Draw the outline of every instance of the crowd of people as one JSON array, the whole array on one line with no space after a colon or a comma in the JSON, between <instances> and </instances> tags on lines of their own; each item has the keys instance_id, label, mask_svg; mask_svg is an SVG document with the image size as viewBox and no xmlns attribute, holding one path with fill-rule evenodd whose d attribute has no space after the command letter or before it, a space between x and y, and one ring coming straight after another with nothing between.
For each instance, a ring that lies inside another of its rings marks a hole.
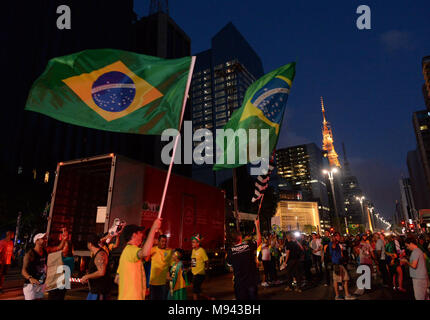
<instances>
[{"instance_id":1,"label":"crowd of people","mask_svg":"<svg viewBox=\"0 0 430 320\"><path fill-rule=\"evenodd\" d=\"M344 299L349 300L356 299L358 295L363 295L366 289L357 289L352 295L349 291L351 276L349 270L356 270L358 266L367 266L375 279L379 279L383 287L400 292L406 292L404 281L406 275L412 280L414 295L417 300L428 300L429 277L430 267L430 236L426 234L417 235L411 234L401 236L382 231L372 233L368 231L362 234L343 236L337 232L331 232L327 230L322 237L316 233L305 235L298 232L274 233L267 235L264 239L258 259L261 263L264 270L263 287L279 284L277 273L285 269L286 279L286 291L293 291L300 292L309 285L316 284L323 282L325 286L333 286L336 300ZM339 289L344 290L344 298L339 293Z\"/></svg>"},{"instance_id":2,"label":"crowd of people","mask_svg":"<svg viewBox=\"0 0 430 320\"><path fill-rule=\"evenodd\" d=\"M237 300L257 300L259 286L264 287L285 285L285 290L299 293L307 288L321 284L333 287L335 300L352 300L365 293L365 289L358 289L352 294L351 271L360 266L365 266L382 286L400 292L407 292L405 282L411 279L415 300L429 300L430 238L428 234L395 235L391 233L379 232L343 236L337 232L325 231L323 235L315 233L308 235L297 232L271 232L261 236L258 219L255 223L255 234L244 237L240 232L231 232L232 243L226 250L226 262L233 272L234 292ZM86 300L118 299L123 300L159 300L214 299L203 293L202 287L209 267L209 259L205 249L201 247L202 239L198 233L192 237L192 251L189 257L181 248L171 249L167 247L168 238L160 232L161 220L157 219L145 234L144 228L136 225L127 225L116 235L90 235L87 240L87 247L90 253L89 263L78 268L86 273L77 280L90 289ZM68 231L64 229L58 245L54 247L47 246L47 236L43 233L36 234L33 239L34 247L27 251L23 260L21 273L24 279L23 292L26 300L44 299L46 290L47 266L48 254L61 251L62 264L69 266L72 275L75 267L74 250ZM5 238L0 241L0 295L6 273L13 259L13 232L7 232ZM67 286L48 290L48 300L64 300L68 290ZM187 296L187 288L192 282L192 297ZM111 252L120 249L119 260ZM118 289L118 296L113 295L115 283ZM260 266L264 270L261 278L259 270ZM120 248L120 236L123 240Z\"/></svg>"}]
</instances>

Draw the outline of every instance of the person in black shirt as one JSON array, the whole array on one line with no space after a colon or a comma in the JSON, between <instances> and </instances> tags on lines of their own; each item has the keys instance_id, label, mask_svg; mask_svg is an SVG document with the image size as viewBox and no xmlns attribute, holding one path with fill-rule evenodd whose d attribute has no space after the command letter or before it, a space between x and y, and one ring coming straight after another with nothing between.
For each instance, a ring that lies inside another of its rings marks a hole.
<instances>
[{"instance_id":1,"label":"person in black shirt","mask_svg":"<svg viewBox=\"0 0 430 320\"><path fill-rule=\"evenodd\" d=\"M88 248L92 256L88 266L88 273L80 279L81 283L89 283L89 293L86 300L106 300L106 296L108 295L110 288L110 279L109 274L107 271L108 259L108 255L104 249L99 247L99 243L100 239L95 234L91 234L88 238L87 243Z\"/></svg>"},{"instance_id":2,"label":"person in black shirt","mask_svg":"<svg viewBox=\"0 0 430 320\"><path fill-rule=\"evenodd\" d=\"M259 276L256 261L256 251L261 242L261 237L259 225L259 221L258 218L255 222L257 237L257 241L249 241L245 242L242 240L242 236L240 232L233 232L233 240L235 244L227 251L227 263L233 267L234 279L234 288L236 300L258 300L258 278Z\"/></svg>"},{"instance_id":3,"label":"person in black shirt","mask_svg":"<svg viewBox=\"0 0 430 320\"><path fill-rule=\"evenodd\" d=\"M296 278L296 286L295 291L300 292L301 283L302 273L300 269L300 260L303 254L304 254L304 250L301 244L297 240L293 238L293 236L290 231L287 235L287 242L285 245L286 258L287 264L286 268L287 278L287 286L284 291L293 291L292 284L293 277Z\"/></svg>"}]
</instances>

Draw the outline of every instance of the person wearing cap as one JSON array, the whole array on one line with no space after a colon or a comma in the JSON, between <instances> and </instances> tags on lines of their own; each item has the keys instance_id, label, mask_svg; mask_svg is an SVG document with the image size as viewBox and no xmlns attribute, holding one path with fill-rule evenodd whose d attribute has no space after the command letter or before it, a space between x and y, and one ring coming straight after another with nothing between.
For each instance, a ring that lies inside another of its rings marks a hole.
<instances>
[{"instance_id":1,"label":"person wearing cap","mask_svg":"<svg viewBox=\"0 0 430 320\"><path fill-rule=\"evenodd\" d=\"M209 260L206 252L200 245L202 239L200 235L197 234L191 237L192 243L191 268L193 276L193 299L197 301L202 292L201 287L205 278L206 271L208 268L208 262Z\"/></svg>"},{"instance_id":2,"label":"person wearing cap","mask_svg":"<svg viewBox=\"0 0 430 320\"><path fill-rule=\"evenodd\" d=\"M140 227L134 224L125 226L122 234L126 243L126 245L121 254L115 280L118 285L118 300L145 300L146 286L146 277L142 261L146 257L150 256L151 250L154 240L155 233L161 228L161 219L156 219L153 224L142 249L141 245L142 245L144 233L143 234L144 227Z\"/></svg>"},{"instance_id":3,"label":"person wearing cap","mask_svg":"<svg viewBox=\"0 0 430 320\"><path fill-rule=\"evenodd\" d=\"M25 280L23 289L25 300L36 300L44 298L46 273L47 271L47 257L49 253L56 252L62 250L68 240L68 232L64 227L61 240L59 245L55 247L47 247L47 240L46 233L39 233L35 235L33 241L36 246L25 254L21 273Z\"/></svg>"}]
</instances>

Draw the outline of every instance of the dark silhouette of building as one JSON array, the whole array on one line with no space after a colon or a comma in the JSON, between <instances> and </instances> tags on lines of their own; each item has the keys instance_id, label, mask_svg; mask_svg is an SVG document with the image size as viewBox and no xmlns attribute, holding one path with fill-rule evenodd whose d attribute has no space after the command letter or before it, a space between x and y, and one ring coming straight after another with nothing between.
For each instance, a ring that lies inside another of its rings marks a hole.
<instances>
[{"instance_id":1,"label":"dark silhouette of building","mask_svg":"<svg viewBox=\"0 0 430 320\"><path fill-rule=\"evenodd\" d=\"M422 110L413 113L413 125L416 137L417 143L417 150L424 173L427 190L430 190L430 111L426 110ZM430 193L427 193L427 198L430 198Z\"/></svg>"},{"instance_id":2,"label":"dark silhouette of building","mask_svg":"<svg viewBox=\"0 0 430 320\"><path fill-rule=\"evenodd\" d=\"M356 200L356 197L361 197L363 194L360 188L358 180L356 176L352 175L344 144L342 144L344 156L344 160L342 172L342 184L344 203L345 215L347 219L348 224L364 224L362 211L361 206L358 200Z\"/></svg>"},{"instance_id":3,"label":"dark silhouette of building","mask_svg":"<svg viewBox=\"0 0 430 320\"><path fill-rule=\"evenodd\" d=\"M414 204L416 210L426 209L430 208L430 190L426 182L424 170L421 160L421 158L417 150L413 150L408 152L407 157L407 164L409 175Z\"/></svg>"},{"instance_id":4,"label":"dark silhouette of building","mask_svg":"<svg viewBox=\"0 0 430 320\"><path fill-rule=\"evenodd\" d=\"M402 221L403 220L407 221L410 219L414 221L418 221L418 213L415 207L414 199L413 197L410 178L403 178L399 180L399 181L401 197L401 201L400 202L401 206L401 210L403 217Z\"/></svg>"},{"instance_id":5,"label":"dark silhouette of building","mask_svg":"<svg viewBox=\"0 0 430 320\"><path fill-rule=\"evenodd\" d=\"M427 56L422 59L422 71L424 76L425 82L422 88L422 90L426 106L428 111L430 111L430 56Z\"/></svg>"}]
</instances>

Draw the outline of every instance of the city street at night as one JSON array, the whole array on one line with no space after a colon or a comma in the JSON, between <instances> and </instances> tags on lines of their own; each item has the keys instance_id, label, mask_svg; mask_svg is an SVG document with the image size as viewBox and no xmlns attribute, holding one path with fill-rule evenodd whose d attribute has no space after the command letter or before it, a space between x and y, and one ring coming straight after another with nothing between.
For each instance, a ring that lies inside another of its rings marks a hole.
<instances>
[{"instance_id":1,"label":"city street at night","mask_svg":"<svg viewBox=\"0 0 430 320\"><path fill-rule=\"evenodd\" d=\"M386 319L404 312L418 320L430 296L430 1L357 1L211 0L41 0L24 2L6 0L0 11L1 30L2 112L0 131L0 305L14 317L39 316L92 318L85 310L100 311L96 318L114 319L114 308L121 320L137 316L176 319L223 319L344 318L355 316ZM102 301L103 307L90 307L90 301Z\"/></svg>"}]
</instances>

